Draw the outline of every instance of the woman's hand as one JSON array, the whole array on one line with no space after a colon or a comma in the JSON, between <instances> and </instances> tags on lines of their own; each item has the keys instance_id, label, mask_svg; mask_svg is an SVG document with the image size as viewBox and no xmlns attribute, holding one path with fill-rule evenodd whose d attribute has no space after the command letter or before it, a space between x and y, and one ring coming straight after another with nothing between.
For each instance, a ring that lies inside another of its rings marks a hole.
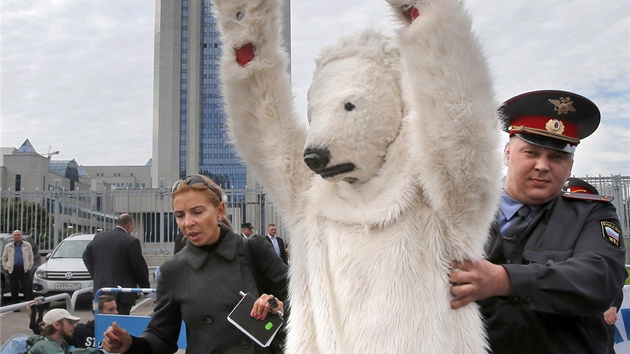
<instances>
[{"instance_id":1,"label":"woman's hand","mask_svg":"<svg viewBox=\"0 0 630 354\"><path fill-rule=\"evenodd\" d=\"M104 334L103 348L108 352L113 353L124 353L130 348L132 341L131 337L126 330L118 326L116 322L112 322L112 326L110 326Z\"/></svg>"},{"instance_id":2,"label":"woman's hand","mask_svg":"<svg viewBox=\"0 0 630 354\"><path fill-rule=\"evenodd\" d=\"M273 314L277 314L279 312L285 313L284 312L283 302L276 298L270 294L262 294L255 302L251 313L251 317L261 320L265 319L269 311ZM272 307L272 304L277 304L277 306Z\"/></svg>"}]
</instances>

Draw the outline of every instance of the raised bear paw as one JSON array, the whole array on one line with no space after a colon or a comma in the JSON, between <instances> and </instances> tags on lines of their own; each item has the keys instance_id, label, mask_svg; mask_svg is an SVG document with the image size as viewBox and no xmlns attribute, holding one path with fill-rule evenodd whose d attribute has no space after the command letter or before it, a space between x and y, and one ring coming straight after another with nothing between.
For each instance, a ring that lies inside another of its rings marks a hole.
<instances>
[{"instance_id":1,"label":"raised bear paw","mask_svg":"<svg viewBox=\"0 0 630 354\"><path fill-rule=\"evenodd\" d=\"M213 0L213 11L221 31L224 50L228 51L232 47L235 61L243 68L257 57L258 47L266 43L273 42L273 39L278 37L279 27L279 0L242 0L238 1L230 0Z\"/></svg>"},{"instance_id":2,"label":"raised bear paw","mask_svg":"<svg viewBox=\"0 0 630 354\"><path fill-rule=\"evenodd\" d=\"M393 7L396 14L402 17L411 23L421 14L419 9L422 2L420 1L398 0L385 0Z\"/></svg>"}]
</instances>

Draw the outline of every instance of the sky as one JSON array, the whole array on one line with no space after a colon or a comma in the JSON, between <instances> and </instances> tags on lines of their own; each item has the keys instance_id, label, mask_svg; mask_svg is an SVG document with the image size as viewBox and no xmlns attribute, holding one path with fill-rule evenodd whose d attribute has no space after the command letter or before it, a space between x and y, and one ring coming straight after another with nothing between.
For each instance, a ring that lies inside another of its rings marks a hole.
<instances>
[{"instance_id":1,"label":"sky","mask_svg":"<svg viewBox=\"0 0 630 354\"><path fill-rule=\"evenodd\" d=\"M153 56L155 25L155 0L1 0L1 58L2 74L0 146L17 148L28 138L39 154L60 151L51 158L59 160L75 160L81 165L144 165L151 158L153 129ZM602 114L602 121L597 131L578 146L573 171L576 176L608 176L615 174L630 175L630 3L626 0L609 0L596 5L590 0L555 2L544 0L467 0L466 4L473 21L473 27L484 49L492 74L497 104L523 92L541 89L556 89L572 91L587 97L597 104ZM389 6L385 1L315 0L293 2L291 11L292 37L292 76L296 110L302 117L306 116L306 93L311 81L315 59L322 48L335 42L340 37L371 26L393 35L395 28Z\"/></svg>"}]
</instances>

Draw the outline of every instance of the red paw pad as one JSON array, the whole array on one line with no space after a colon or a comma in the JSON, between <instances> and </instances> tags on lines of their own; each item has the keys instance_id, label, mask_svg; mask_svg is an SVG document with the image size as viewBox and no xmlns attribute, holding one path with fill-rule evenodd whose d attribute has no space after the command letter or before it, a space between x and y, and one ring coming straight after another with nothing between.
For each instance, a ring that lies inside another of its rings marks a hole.
<instances>
[{"instance_id":1,"label":"red paw pad","mask_svg":"<svg viewBox=\"0 0 630 354\"><path fill-rule=\"evenodd\" d=\"M255 55L255 47L250 43L235 49L236 55L236 60L240 66L244 67L245 66L254 59Z\"/></svg>"},{"instance_id":2,"label":"red paw pad","mask_svg":"<svg viewBox=\"0 0 630 354\"><path fill-rule=\"evenodd\" d=\"M415 6L411 5L410 5L404 9L404 12L405 16L410 23L412 23L419 15L419 11Z\"/></svg>"}]
</instances>

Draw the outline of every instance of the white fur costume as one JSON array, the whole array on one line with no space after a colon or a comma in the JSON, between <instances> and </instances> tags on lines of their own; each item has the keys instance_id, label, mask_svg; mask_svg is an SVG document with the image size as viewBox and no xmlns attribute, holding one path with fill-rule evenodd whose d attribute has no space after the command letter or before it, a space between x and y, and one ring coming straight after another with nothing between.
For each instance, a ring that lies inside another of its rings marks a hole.
<instances>
[{"instance_id":1,"label":"white fur costume","mask_svg":"<svg viewBox=\"0 0 630 354\"><path fill-rule=\"evenodd\" d=\"M491 85L484 59L471 30L470 18L457 0L430 0L415 2L388 0L401 23L396 41L369 30L341 41L321 54L309 93L308 131L293 112L287 57L280 44L279 0L214 0L213 9L222 34L223 52L221 75L231 137L250 169L254 171L282 213L291 232L290 297L292 305L287 350L291 353L484 353L487 342L476 305L450 310L449 267L451 260L481 259L488 228L493 218L500 189L499 131ZM305 165L303 154L308 150L326 151L329 159L318 175Z\"/></svg>"}]
</instances>

